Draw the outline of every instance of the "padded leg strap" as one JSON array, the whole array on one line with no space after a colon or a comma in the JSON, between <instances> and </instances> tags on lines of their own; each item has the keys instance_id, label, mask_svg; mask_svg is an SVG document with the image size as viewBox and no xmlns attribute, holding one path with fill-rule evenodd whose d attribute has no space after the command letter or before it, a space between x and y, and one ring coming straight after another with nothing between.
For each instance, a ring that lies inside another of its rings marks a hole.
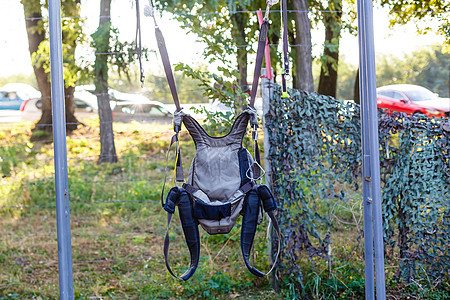
<instances>
[{"instance_id":1,"label":"padded leg strap","mask_svg":"<svg viewBox=\"0 0 450 300\"><path fill-rule=\"evenodd\" d=\"M277 221L274 215L274 209L267 211L273 226L277 233L278 237L278 250L273 264L271 268L267 273L263 273L250 265L249 259L251 250L253 243L257 225L261 199L258 191L258 187L254 187L248 194L244 205L242 226L241 233L241 248L245 264L251 273L258 277L262 277L266 276L271 273L276 265L280 251L281 242L279 228Z\"/></svg>"},{"instance_id":2,"label":"padded leg strap","mask_svg":"<svg viewBox=\"0 0 450 300\"><path fill-rule=\"evenodd\" d=\"M176 187L172 188L167 197L165 210L168 212L167 223L167 229L164 244L164 254L166 267L171 275L176 278L186 281L195 273L198 265L200 252L200 241L197 221L193 218L193 212L191 202L188 193L183 189ZM174 274L168 262L168 254L170 241L169 236L169 227L174 210L174 205L178 205L178 208L185 238L190 254L190 266L180 277Z\"/></svg>"}]
</instances>

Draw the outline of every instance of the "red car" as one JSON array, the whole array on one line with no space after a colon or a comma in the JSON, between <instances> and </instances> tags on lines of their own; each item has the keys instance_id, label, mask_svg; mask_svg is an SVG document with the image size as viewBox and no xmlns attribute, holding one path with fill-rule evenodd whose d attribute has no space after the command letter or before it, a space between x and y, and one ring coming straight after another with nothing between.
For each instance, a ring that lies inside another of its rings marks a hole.
<instances>
[{"instance_id":1,"label":"red car","mask_svg":"<svg viewBox=\"0 0 450 300\"><path fill-rule=\"evenodd\" d=\"M403 85L391 85L377 88L377 106L381 108L385 108L392 112L392 111L403 112L409 115L417 113L422 113L429 117L445 117L448 112L436 107L432 102L437 96L430 91L420 86L401 84Z\"/></svg>"}]
</instances>

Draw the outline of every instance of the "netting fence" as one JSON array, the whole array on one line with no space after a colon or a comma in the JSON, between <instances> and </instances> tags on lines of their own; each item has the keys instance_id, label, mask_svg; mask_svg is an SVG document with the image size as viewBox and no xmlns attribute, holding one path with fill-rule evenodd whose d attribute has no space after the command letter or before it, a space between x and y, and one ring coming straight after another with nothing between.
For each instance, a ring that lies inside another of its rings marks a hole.
<instances>
[{"instance_id":1,"label":"netting fence","mask_svg":"<svg viewBox=\"0 0 450 300\"><path fill-rule=\"evenodd\" d=\"M270 156L274 192L280 202L279 218L282 227L284 247L278 275L286 285L298 285L302 288L311 283L311 277L322 281L342 271L346 265L360 261L353 272L348 273L348 277L355 278L357 272L362 279L363 256L362 221L361 132L360 107L352 102L337 100L331 97L290 89L290 99L281 98L281 89L276 85L267 120L271 143ZM433 286L448 282L449 274L450 161L449 153L450 133L450 120L446 119L431 119L424 116L410 116L400 113L389 114L378 110L384 237L388 277ZM343 285L332 288L352 290L351 286ZM352 297L362 291L353 290ZM317 276L322 272L328 275Z\"/></svg>"}]
</instances>

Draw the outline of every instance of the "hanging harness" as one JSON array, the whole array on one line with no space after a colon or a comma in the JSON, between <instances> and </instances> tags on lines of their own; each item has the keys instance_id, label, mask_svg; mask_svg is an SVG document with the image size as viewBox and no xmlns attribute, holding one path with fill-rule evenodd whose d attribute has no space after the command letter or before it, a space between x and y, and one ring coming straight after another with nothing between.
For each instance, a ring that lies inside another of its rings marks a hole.
<instances>
[{"instance_id":1,"label":"hanging harness","mask_svg":"<svg viewBox=\"0 0 450 300\"><path fill-rule=\"evenodd\" d=\"M268 26L268 15L270 7L279 1L269 1L264 20L261 26L258 44L257 56L249 107L237 116L229 133L221 137L213 137L208 134L195 119L182 111L178 98L176 87L168 55L163 36L155 21L155 32L159 50L170 89L177 109L174 114L174 133L168 150L176 143L176 165L174 169L174 186L169 190L165 203L163 197L164 193L165 179L161 197L161 204L167 212L167 230L164 242L164 254L166 266L170 274L176 278L187 281L194 273L198 265L200 254L200 239L198 224L210 234L226 234L230 232L235 224L239 215L243 215L241 231L241 248L245 264L251 273L259 277L265 277L275 268L280 250L280 236L278 224L274 214L277 207L275 199L268 186L255 184L264 174L260 162L257 131L258 123L256 111L254 105L261 70L263 54L267 36ZM269 272L264 273L251 266L249 259L258 223L262 221L262 213L261 204L278 236L278 251ZM178 276L173 273L168 261L168 257L170 241L169 236L169 228L171 220L177 206L185 238L190 254L190 266L182 275ZM191 165L187 183L184 179L178 136L182 122L195 142L196 153ZM254 159L248 150L242 146L242 142L249 122L253 130L252 136L254 143ZM155 19L152 7L146 7L146 14L151 16ZM181 188L175 182L183 183Z\"/></svg>"}]
</instances>

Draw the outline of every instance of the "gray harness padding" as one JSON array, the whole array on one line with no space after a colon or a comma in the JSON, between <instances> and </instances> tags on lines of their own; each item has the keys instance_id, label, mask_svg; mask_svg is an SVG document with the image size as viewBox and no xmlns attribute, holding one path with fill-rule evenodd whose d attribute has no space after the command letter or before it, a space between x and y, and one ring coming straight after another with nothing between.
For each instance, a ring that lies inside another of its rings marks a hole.
<instances>
[{"instance_id":1,"label":"gray harness padding","mask_svg":"<svg viewBox=\"0 0 450 300\"><path fill-rule=\"evenodd\" d=\"M197 219L201 226L210 234L227 233L231 231L242 209L244 197L247 191L242 191L241 186L244 180L241 175L241 168L247 168L245 171L253 164L253 159L246 149L242 147L242 141L247 129L248 122L250 118L256 118L254 112L248 110L238 116L233 124L232 128L227 135L220 137L213 137L207 134L197 121L191 117L186 115L183 118L183 122L193 139L196 147L196 153L191 165L188 183L192 188L191 194L197 203L218 206L222 206L228 202L230 205L230 214L218 220L202 218ZM240 166L239 154L241 150L247 157L248 162L247 166ZM249 174L251 177L251 169Z\"/></svg>"},{"instance_id":2,"label":"gray harness padding","mask_svg":"<svg viewBox=\"0 0 450 300\"><path fill-rule=\"evenodd\" d=\"M191 166L188 183L194 187L199 189L206 193L211 201L216 201L225 202L230 199L235 192L240 188L241 181L238 156L238 152L242 147L242 141L245 134L250 115L247 111L237 117L230 132L226 135L222 137L213 137L207 134L195 119L187 115L183 116L183 122L193 139L196 147L196 153ZM251 154L248 155L251 160Z\"/></svg>"}]
</instances>

